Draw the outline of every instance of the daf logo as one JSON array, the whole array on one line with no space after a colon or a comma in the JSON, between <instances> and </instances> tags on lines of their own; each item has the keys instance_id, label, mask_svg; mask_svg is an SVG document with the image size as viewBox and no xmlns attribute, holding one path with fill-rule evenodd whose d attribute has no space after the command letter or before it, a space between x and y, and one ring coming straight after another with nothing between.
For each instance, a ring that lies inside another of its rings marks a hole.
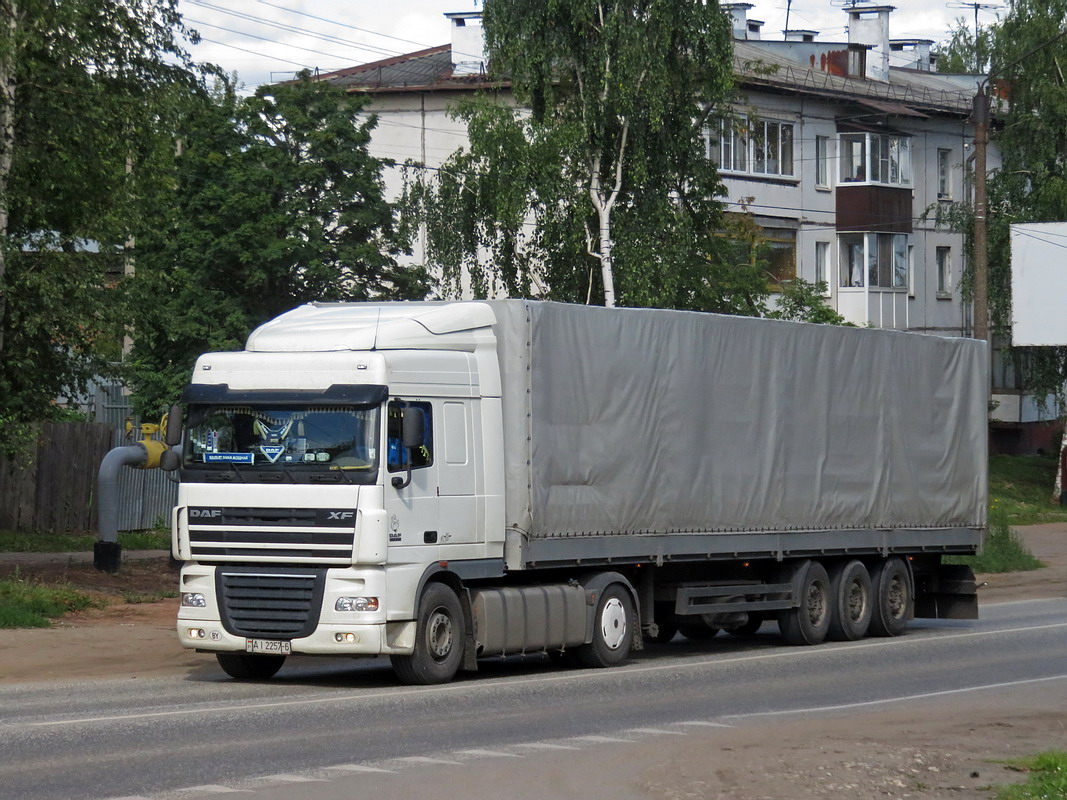
<instances>
[{"instance_id":1,"label":"daf logo","mask_svg":"<svg viewBox=\"0 0 1067 800\"><path fill-rule=\"evenodd\" d=\"M328 519L333 520L346 520L351 519L355 516L355 512L351 511L328 511Z\"/></svg>"},{"instance_id":2,"label":"daf logo","mask_svg":"<svg viewBox=\"0 0 1067 800\"><path fill-rule=\"evenodd\" d=\"M189 510L189 516L193 518L219 518L223 516L223 509L199 509L193 508Z\"/></svg>"}]
</instances>

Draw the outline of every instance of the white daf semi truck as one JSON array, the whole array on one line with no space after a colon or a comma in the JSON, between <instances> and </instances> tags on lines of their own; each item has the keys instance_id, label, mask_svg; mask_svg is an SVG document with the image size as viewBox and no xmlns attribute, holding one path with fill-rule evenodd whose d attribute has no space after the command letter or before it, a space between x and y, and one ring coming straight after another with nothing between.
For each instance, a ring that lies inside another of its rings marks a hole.
<instances>
[{"instance_id":1,"label":"white daf semi truck","mask_svg":"<svg viewBox=\"0 0 1067 800\"><path fill-rule=\"evenodd\" d=\"M201 355L170 429L165 467L179 471L179 501L173 513L173 553L182 563L177 631L183 646L213 653L233 678L269 679L289 654L389 658L402 683L443 683L481 658L520 653L572 654L589 667L618 665L649 640L751 633L772 620L791 646L901 634L912 617L977 617L975 582L969 567L943 563L944 557L980 552L986 521L986 348L975 340L661 310L613 309L519 300L444 303L308 304L255 329L244 351Z\"/></svg>"}]
</instances>

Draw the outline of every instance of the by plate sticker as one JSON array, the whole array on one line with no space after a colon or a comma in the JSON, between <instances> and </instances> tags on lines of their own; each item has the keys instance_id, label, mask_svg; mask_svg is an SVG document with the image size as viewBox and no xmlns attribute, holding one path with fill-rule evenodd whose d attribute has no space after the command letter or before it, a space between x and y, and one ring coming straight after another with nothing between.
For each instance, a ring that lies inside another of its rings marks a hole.
<instances>
[{"instance_id":1,"label":"by plate sticker","mask_svg":"<svg viewBox=\"0 0 1067 800\"><path fill-rule=\"evenodd\" d=\"M204 453L204 461L207 463L219 462L234 463L254 463L254 454L250 453Z\"/></svg>"}]
</instances>

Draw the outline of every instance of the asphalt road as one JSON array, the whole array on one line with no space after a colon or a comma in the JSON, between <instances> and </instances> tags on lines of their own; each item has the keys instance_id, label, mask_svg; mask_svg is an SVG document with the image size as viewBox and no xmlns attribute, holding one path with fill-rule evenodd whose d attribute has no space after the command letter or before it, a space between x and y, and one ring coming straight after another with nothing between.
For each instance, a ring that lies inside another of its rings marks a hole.
<instances>
[{"instance_id":1,"label":"asphalt road","mask_svg":"<svg viewBox=\"0 0 1067 800\"><path fill-rule=\"evenodd\" d=\"M682 640L651 647L620 668L596 671L559 668L541 656L484 661L479 672L442 687L398 687L386 661L291 660L272 682L241 684L223 677L97 682L0 687L0 796L26 800L137 797L194 797L240 788L250 798L354 796L344 782L382 769L484 758L501 759L531 750L571 749L614 739L682 733L689 726L748 725L763 719L859 711L1067 678L1067 599L988 605L977 622L915 621L905 637L797 648L782 646L776 626L768 624L750 640L721 636L703 644Z\"/></svg>"}]
</instances>

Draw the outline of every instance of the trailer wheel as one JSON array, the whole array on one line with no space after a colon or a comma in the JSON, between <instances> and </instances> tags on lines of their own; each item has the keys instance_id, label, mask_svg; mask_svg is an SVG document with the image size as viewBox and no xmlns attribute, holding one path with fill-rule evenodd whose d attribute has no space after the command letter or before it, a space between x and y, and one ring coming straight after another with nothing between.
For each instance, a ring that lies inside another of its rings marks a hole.
<instances>
[{"instance_id":1,"label":"trailer wheel","mask_svg":"<svg viewBox=\"0 0 1067 800\"><path fill-rule=\"evenodd\" d=\"M779 612L778 619L779 628L787 643L791 645L813 645L821 643L826 638L831 618L831 594L829 577L824 567L818 561L808 561L798 566L797 570L802 570L798 596L799 606Z\"/></svg>"},{"instance_id":2,"label":"trailer wheel","mask_svg":"<svg viewBox=\"0 0 1067 800\"><path fill-rule=\"evenodd\" d=\"M410 685L420 685L446 683L454 677L462 662L465 621L460 599L450 588L441 583L430 583L425 587L419 605L414 652L410 655L392 655L391 660L394 671L401 682Z\"/></svg>"},{"instance_id":3,"label":"trailer wheel","mask_svg":"<svg viewBox=\"0 0 1067 800\"><path fill-rule=\"evenodd\" d=\"M873 590L873 614L870 622L869 633L874 636L892 637L902 635L912 614L913 595L909 571L904 561L900 557L894 556L881 561L870 574Z\"/></svg>"},{"instance_id":4,"label":"trailer wheel","mask_svg":"<svg viewBox=\"0 0 1067 800\"><path fill-rule=\"evenodd\" d=\"M624 661L629 655L634 627L634 613L630 595L623 585L616 583L608 586L602 591L595 613L591 642L583 645L577 649L578 658L584 666L598 668L614 666Z\"/></svg>"},{"instance_id":5,"label":"trailer wheel","mask_svg":"<svg viewBox=\"0 0 1067 800\"><path fill-rule=\"evenodd\" d=\"M267 680L273 677L281 668L286 658L284 655L250 655L242 653L228 653L218 652L216 656L218 663L225 673L236 680Z\"/></svg>"},{"instance_id":6,"label":"trailer wheel","mask_svg":"<svg viewBox=\"0 0 1067 800\"><path fill-rule=\"evenodd\" d=\"M833 605L827 639L838 641L855 641L866 635L871 620L873 603L871 578L864 564L857 560L846 562L839 562L830 569L829 574Z\"/></svg>"}]
</instances>

